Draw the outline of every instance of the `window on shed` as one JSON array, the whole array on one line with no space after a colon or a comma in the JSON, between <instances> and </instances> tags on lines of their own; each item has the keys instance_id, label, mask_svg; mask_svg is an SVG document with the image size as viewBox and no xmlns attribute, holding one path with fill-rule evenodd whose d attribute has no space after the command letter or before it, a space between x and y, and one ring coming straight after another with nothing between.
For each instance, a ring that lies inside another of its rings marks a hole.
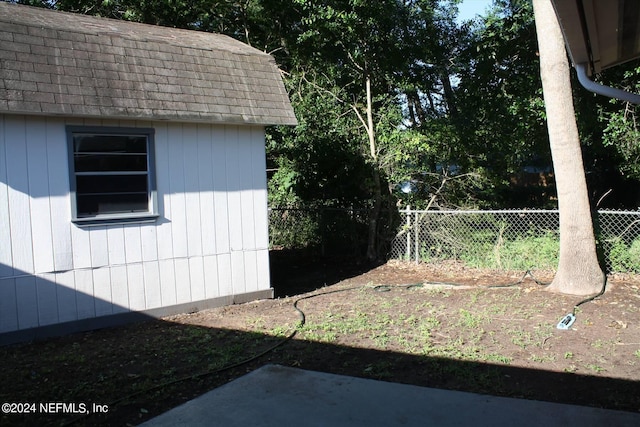
<instances>
[{"instance_id":1,"label":"window on shed","mask_svg":"<svg viewBox=\"0 0 640 427\"><path fill-rule=\"evenodd\" d=\"M155 189L153 129L127 128L115 128L67 127L69 146L73 219L78 222L95 221L127 221L149 219L157 216Z\"/></svg>"}]
</instances>

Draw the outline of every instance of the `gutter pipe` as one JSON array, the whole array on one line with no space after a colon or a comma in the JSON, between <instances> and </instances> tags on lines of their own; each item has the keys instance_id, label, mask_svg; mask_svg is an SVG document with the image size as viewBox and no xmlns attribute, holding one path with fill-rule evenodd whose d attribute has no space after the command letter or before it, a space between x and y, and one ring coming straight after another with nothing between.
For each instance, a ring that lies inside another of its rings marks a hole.
<instances>
[{"instance_id":1,"label":"gutter pipe","mask_svg":"<svg viewBox=\"0 0 640 427\"><path fill-rule=\"evenodd\" d=\"M628 102L635 104L640 104L640 95L622 90L599 84L590 79L587 74L587 63L582 63L580 64L575 64L578 79L584 88L594 93Z\"/></svg>"}]
</instances>

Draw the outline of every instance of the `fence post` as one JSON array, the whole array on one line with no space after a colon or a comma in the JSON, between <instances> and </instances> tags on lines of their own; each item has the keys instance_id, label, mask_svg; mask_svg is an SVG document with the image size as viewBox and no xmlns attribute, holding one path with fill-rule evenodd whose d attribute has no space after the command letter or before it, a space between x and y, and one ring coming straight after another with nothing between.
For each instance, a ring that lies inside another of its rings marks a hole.
<instances>
[{"instance_id":1,"label":"fence post","mask_svg":"<svg viewBox=\"0 0 640 427\"><path fill-rule=\"evenodd\" d=\"M410 211L410 207L411 206L407 205L406 210L406 239L405 258L407 261L411 259L411 224Z\"/></svg>"}]
</instances>

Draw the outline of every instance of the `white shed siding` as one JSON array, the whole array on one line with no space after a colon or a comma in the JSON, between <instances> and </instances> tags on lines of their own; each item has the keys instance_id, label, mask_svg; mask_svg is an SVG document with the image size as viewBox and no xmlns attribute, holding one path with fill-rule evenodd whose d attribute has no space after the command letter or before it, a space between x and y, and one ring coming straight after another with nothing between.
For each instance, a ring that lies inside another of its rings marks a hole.
<instances>
[{"instance_id":1,"label":"white shed siding","mask_svg":"<svg viewBox=\"0 0 640 427\"><path fill-rule=\"evenodd\" d=\"M47 151L48 165L60 165L55 167L48 167L49 189L49 200L51 212L56 212L51 217L54 266L54 271L67 271L73 269L73 259L71 229L68 224L71 217L71 206L68 195L69 185L69 171L62 165L66 165L68 160L66 134L63 123L58 120L47 120Z\"/></svg>"},{"instance_id":2,"label":"white shed siding","mask_svg":"<svg viewBox=\"0 0 640 427\"><path fill-rule=\"evenodd\" d=\"M59 273L55 274L56 291L57 307L59 322L65 322L77 320L77 308L75 290L75 275L72 269ZM113 276L113 268L112 270L112 278Z\"/></svg>"},{"instance_id":3,"label":"white shed siding","mask_svg":"<svg viewBox=\"0 0 640 427\"><path fill-rule=\"evenodd\" d=\"M94 294L96 298L95 302L96 316L103 316L113 314L113 309L111 291L111 273L109 268L99 268L93 270Z\"/></svg>"},{"instance_id":4,"label":"white shed siding","mask_svg":"<svg viewBox=\"0 0 640 427\"><path fill-rule=\"evenodd\" d=\"M0 115L0 287L0 333L9 331L137 310L143 310L260 290L269 289L266 177L263 127L247 126L89 120ZM155 127L156 180L160 218L153 223L79 227L71 223L67 148L65 127L69 124L82 125Z\"/></svg>"},{"instance_id":5,"label":"white shed siding","mask_svg":"<svg viewBox=\"0 0 640 427\"><path fill-rule=\"evenodd\" d=\"M199 176L198 159L198 151L197 128L197 124L187 124L183 126L183 141L189 141L188 145L183 145L184 163L185 203L187 231L187 245L189 257L200 257L203 255L202 246L202 238L201 231L205 225L202 224L201 213ZM191 227L190 224L199 224L199 227Z\"/></svg>"},{"instance_id":6,"label":"white shed siding","mask_svg":"<svg viewBox=\"0 0 640 427\"><path fill-rule=\"evenodd\" d=\"M54 265L50 201L49 197L47 147L46 122L38 120L27 121L26 132L26 141L44 141L39 144L27 144L27 171L40 171L36 173L28 173L28 186L30 197L32 236L34 271L45 272L54 271Z\"/></svg>"},{"instance_id":7,"label":"white shed siding","mask_svg":"<svg viewBox=\"0 0 640 427\"><path fill-rule=\"evenodd\" d=\"M114 314L125 312L130 305L129 302L128 292L127 269L127 265L121 265L117 266L110 267L111 289L112 302L113 304L112 308Z\"/></svg>"},{"instance_id":8,"label":"white shed siding","mask_svg":"<svg viewBox=\"0 0 640 427\"><path fill-rule=\"evenodd\" d=\"M36 276L22 276L15 279L16 293L16 305L18 308L18 327L21 329L29 328L39 326L38 317L38 309L36 287Z\"/></svg>"},{"instance_id":9,"label":"white shed siding","mask_svg":"<svg viewBox=\"0 0 640 427\"><path fill-rule=\"evenodd\" d=\"M56 297L55 274L51 273L47 273L36 276L36 290L38 302L38 314L39 324L43 324L45 325L58 323L59 319L57 307Z\"/></svg>"},{"instance_id":10,"label":"white shed siding","mask_svg":"<svg viewBox=\"0 0 640 427\"><path fill-rule=\"evenodd\" d=\"M177 258L174 260L176 283L176 289L177 303L180 304L192 301L191 292L191 285L189 266L189 258Z\"/></svg>"},{"instance_id":11,"label":"white shed siding","mask_svg":"<svg viewBox=\"0 0 640 427\"><path fill-rule=\"evenodd\" d=\"M6 184L8 188L8 226L10 230L11 242L10 250L12 263L11 267L22 272L33 273L34 271L32 237L31 223L29 213L31 213L28 180L26 130L27 123L23 120L7 120L4 127L5 133L5 152ZM34 173L41 173L41 171L34 171Z\"/></svg>"},{"instance_id":12,"label":"white shed siding","mask_svg":"<svg viewBox=\"0 0 640 427\"><path fill-rule=\"evenodd\" d=\"M205 290L204 275L203 256L195 256L190 258L189 259L189 266L190 272L189 276L191 284L191 299L194 301L205 300Z\"/></svg>"},{"instance_id":13,"label":"white shed siding","mask_svg":"<svg viewBox=\"0 0 640 427\"><path fill-rule=\"evenodd\" d=\"M156 233L158 253L159 259L164 260L172 259L174 253L173 249L174 243L172 237L172 223L166 220L167 217L173 217L171 206L171 194L168 190L158 194L158 210L164 214L156 223ZM168 173L169 167L169 136L167 132L156 132L155 138L156 158L156 184L159 188L168 189L170 186L170 178Z\"/></svg>"},{"instance_id":14,"label":"white shed siding","mask_svg":"<svg viewBox=\"0 0 640 427\"><path fill-rule=\"evenodd\" d=\"M185 258L189 256L188 249L186 219L186 204L184 174L184 157L183 152L185 148L182 144L177 144L174 142L183 140L182 126L165 126L155 130L160 134L167 133L167 151L169 155L167 167L163 172L167 174L166 181L170 184L166 187L169 194L169 201L171 208L171 217L172 230L171 239L173 246L173 257L178 258ZM162 169L156 172L162 174Z\"/></svg>"},{"instance_id":15,"label":"white shed siding","mask_svg":"<svg viewBox=\"0 0 640 427\"><path fill-rule=\"evenodd\" d=\"M0 120L0 242L10 242L11 238L7 176L7 171L6 162L3 157L6 155L5 128L4 120ZM13 276L12 248L5 243L0 246L0 279ZM10 310L9 304L6 300L6 294L2 292L8 292L4 285L0 289L0 319L2 323L5 314ZM11 304L15 305L15 295L11 299ZM0 280L0 284L5 283Z\"/></svg>"},{"instance_id":16,"label":"white shed siding","mask_svg":"<svg viewBox=\"0 0 640 427\"><path fill-rule=\"evenodd\" d=\"M161 304L164 306L169 306L177 304L176 286L175 267L173 259L161 259L159 262L160 288ZM209 280L217 280L217 276L215 277L210 277Z\"/></svg>"},{"instance_id":17,"label":"white shed siding","mask_svg":"<svg viewBox=\"0 0 640 427\"><path fill-rule=\"evenodd\" d=\"M198 172L197 179L199 188L214 188L213 175L213 155L211 142L213 137L211 126L199 124L197 127L197 160ZM215 255L216 251L215 208L213 190L209 192L200 193L199 199L200 211L200 217L210 219L202 221L202 227L200 235L202 246L202 255L207 256Z\"/></svg>"},{"instance_id":18,"label":"white shed siding","mask_svg":"<svg viewBox=\"0 0 640 427\"><path fill-rule=\"evenodd\" d=\"M229 295L233 294L233 289L231 267L231 255L228 253L224 253L217 256L218 264L218 275L219 279L218 283L220 295Z\"/></svg>"},{"instance_id":19,"label":"white shed siding","mask_svg":"<svg viewBox=\"0 0 640 427\"><path fill-rule=\"evenodd\" d=\"M0 332L10 331L18 329L17 300L16 288L15 283L15 279L11 278L0 279Z\"/></svg>"},{"instance_id":20,"label":"white shed siding","mask_svg":"<svg viewBox=\"0 0 640 427\"><path fill-rule=\"evenodd\" d=\"M205 292L205 296L207 299L217 297L220 293L218 283L219 283L218 260L216 255L209 255L204 257L204 274Z\"/></svg>"}]
</instances>

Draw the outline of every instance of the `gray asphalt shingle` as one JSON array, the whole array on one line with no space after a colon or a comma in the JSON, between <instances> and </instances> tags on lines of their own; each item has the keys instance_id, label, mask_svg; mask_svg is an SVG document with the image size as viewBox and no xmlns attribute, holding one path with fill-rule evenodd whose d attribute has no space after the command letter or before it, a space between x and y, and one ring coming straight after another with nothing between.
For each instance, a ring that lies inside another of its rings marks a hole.
<instances>
[{"instance_id":1,"label":"gray asphalt shingle","mask_svg":"<svg viewBox=\"0 0 640 427\"><path fill-rule=\"evenodd\" d=\"M280 72L271 56L224 35L149 25L61 12L0 2L0 113L70 115L86 117L175 120L195 122L276 125L294 125L296 121Z\"/></svg>"}]
</instances>

